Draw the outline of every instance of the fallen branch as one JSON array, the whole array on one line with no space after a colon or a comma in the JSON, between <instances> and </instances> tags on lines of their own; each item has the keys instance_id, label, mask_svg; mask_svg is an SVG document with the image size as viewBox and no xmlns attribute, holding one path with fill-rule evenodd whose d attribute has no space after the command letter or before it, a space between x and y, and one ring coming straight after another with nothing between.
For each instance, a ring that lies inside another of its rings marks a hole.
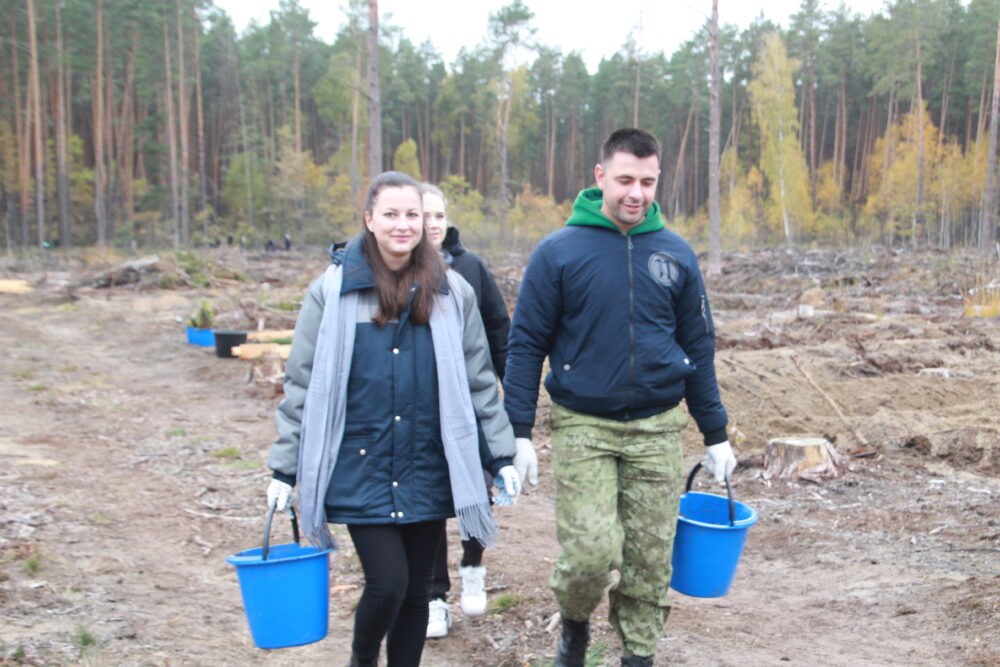
<instances>
[{"instance_id":1,"label":"fallen branch","mask_svg":"<svg viewBox=\"0 0 1000 667\"><path fill-rule=\"evenodd\" d=\"M721 360L735 369L741 369L754 375L765 382L771 380L765 375L756 371L737 361L724 357L720 357Z\"/></svg>"},{"instance_id":2,"label":"fallen branch","mask_svg":"<svg viewBox=\"0 0 1000 667\"><path fill-rule=\"evenodd\" d=\"M790 355L791 360L798 370L809 383L814 388L819 392L834 410L842 422L860 443L865 447L869 446L867 439L850 423L838 405L828 393L821 388L799 363L797 355Z\"/></svg>"},{"instance_id":3,"label":"fallen branch","mask_svg":"<svg viewBox=\"0 0 1000 667\"><path fill-rule=\"evenodd\" d=\"M184 511L192 515L203 518L227 520L260 522L260 517L237 517L221 515L213 515L184 508Z\"/></svg>"}]
</instances>

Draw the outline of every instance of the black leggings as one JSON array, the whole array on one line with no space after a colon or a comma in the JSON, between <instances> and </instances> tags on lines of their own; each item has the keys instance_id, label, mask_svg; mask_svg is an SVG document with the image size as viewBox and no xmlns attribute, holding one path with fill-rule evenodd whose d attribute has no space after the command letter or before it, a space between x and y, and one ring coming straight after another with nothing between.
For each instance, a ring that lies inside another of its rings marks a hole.
<instances>
[{"instance_id":1,"label":"black leggings","mask_svg":"<svg viewBox=\"0 0 1000 667\"><path fill-rule=\"evenodd\" d=\"M356 610L352 651L360 660L377 661L382 638L387 636L387 655L389 667L415 667L419 665L426 635L431 581L435 554L446 524L444 519L410 524L348 525L349 531L360 559L365 577L364 591Z\"/></svg>"}]
</instances>

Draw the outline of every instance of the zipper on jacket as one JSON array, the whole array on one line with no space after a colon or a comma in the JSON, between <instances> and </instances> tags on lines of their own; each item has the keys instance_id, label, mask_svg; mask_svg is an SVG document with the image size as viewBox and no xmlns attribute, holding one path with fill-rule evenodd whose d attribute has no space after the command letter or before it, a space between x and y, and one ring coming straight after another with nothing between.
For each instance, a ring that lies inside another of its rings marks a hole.
<instances>
[{"instance_id":1,"label":"zipper on jacket","mask_svg":"<svg viewBox=\"0 0 1000 667\"><path fill-rule=\"evenodd\" d=\"M705 331L706 335L710 335L710 330L708 318L707 313L707 304L706 297L703 293L700 297L700 309L701 315L705 325Z\"/></svg>"},{"instance_id":2,"label":"zipper on jacket","mask_svg":"<svg viewBox=\"0 0 1000 667\"><path fill-rule=\"evenodd\" d=\"M627 246L629 301L629 329L630 347L629 351L630 357L629 362L630 366L629 381L629 396L628 407L626 411L626 420L629 419L628 411L634 403L635 371L635 311L634 278L632 262L632 257L633 245L631 237L626 237L627 241Z\"/></svg>"}]
</instances>

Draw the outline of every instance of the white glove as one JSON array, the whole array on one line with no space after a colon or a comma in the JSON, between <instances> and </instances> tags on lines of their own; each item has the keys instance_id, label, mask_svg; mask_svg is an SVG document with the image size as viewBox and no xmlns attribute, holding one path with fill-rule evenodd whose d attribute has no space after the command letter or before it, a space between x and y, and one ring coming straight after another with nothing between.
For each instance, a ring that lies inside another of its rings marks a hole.
<instances>
[{"instance_id":1,"label":"white glove","mask_svg":"<svg viewBox=\"0 0 1000 667\"><path fill-rule=\"evenodd\" d=\"M269 484L266 491L267 503L269 508L273 505L277 511L282 511L287 508L292 491L292 487L288 484L277 479L272 479Z\"/></svg>"},{"instance_id":2,"label":"white glove","mask_svg":"<svg viewBox=\"0 0 1000 667\"><path fill-rule=\"evenodd\" d=\"M521 480L516 469L513 465L502 467L498 472L494 482L499 491L495 500L495 504L500 507L512 505L516 502L521 490Z\"/></svg>"},{"instance_id":3,"label":"white glove","mask_svg":"<svg viewBox=\"0 0 1000 667\"><path fill-rule=\"evenodd\" d=\"M708 447L706 455L702 461L702 465L708 472L714 476L717 482L722 482L725 478L730 476L736 466L736 460L730 444L728 440Z\"/></svg>"},{"instance_id":4,"label":"white glove","mask_svg":"<svg viewBox=\"0 0 1000 667\"><path fill-rule=\"evenodd\" d=\"M516 452L513 462L514 467L522 481L527 481L534 486L538 484L538 461L536 452L532 442L529 438L515 438Z\"/></svg>"}]
</instances>

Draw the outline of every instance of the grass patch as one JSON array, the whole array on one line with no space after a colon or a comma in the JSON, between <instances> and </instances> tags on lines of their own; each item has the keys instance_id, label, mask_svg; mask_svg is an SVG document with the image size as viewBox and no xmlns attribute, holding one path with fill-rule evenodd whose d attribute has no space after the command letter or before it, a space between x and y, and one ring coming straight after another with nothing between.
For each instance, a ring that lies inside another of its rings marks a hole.
<instances>
[{"instance_id":1,"label":"grass patch","mask_svg":"<svg viewBox=\"0 0 1000 667\"><path fill-rule=\"evenodd\" d=\"M291 312L296 311L300 309L300 302L292 301L280 301L266 304L269 307L276 310Z\"/></svg>"},{"instance_id":2,"label":"grass patch","mask_svg":"<svg viewBox=\"0 0 1000 667\"><path fill-rule=\"evenodd\" d=\"M41 391L45 391L49 388L46 384L42 383L37 383L28 387L29 391L39 392Z\"/></svg>"},{"instance_id":3,"label":"grass patch","mask_svg":"<svg viewBox=\"0 0 1000 667\"><path fill-rule=\"evenodd\" d=\"M182 427L178 427L170 430L166 432L166 437L171 438L182 437L187 434L187 429Z\"/></svg>"},{"instance_id":4,"label":"grass patch","mask_svg":"<svg viewBox=\"0 0 1000 667\"><path fill-rule=\"evenodd\" d=\"M217 458L225 458L238 459L241 455L240 451L234 447L225 447L211 452L210 456Z\"/></svg>"},{"instance_id":5,"label":"grass patch","mask_svg":"<svg viewBox=\"0 0 1000 667\"><path fill-rule=\"evenodd\" d=\"M975 285L966 291L963 301L963 313L965 317L977 317L990 318L1000 315L1000 278L988 282L985 275L981 274L976 277Z\"/></svg>"},{"instance_id":6,"label":"grass patch","mask_svg":"<svg viewBox=\"0 0 1000 667\"><path fill-rule=\"evenodd\" d=\"M609 664L607 660L608 650L608 646L603 642L595 642L589 647L585 656L584 667L604 667ZM532 661L529 667L553 667L555 661L551 660L543 660L539 661ZM614 664L618 664L616 660Z\"/></svg>"},{"instance_id":7,"label":"grass patch","mask_svg":"<svg viewBox=\"0 0 1000 667\"><path fill-rule=\"evenodd\" d=\"M73 635L72 640L82 649L96 645L97 641L96 637L88 630L82 626L78 626L76 631Z\"/></svg>"},{"instance_id":8,"label":"grass patch","mask_svg":"<svg viewBox=\"0 0 1000 667\"><path fill-rule=\"evenodd\" d=\"M40 552L35 551L26 557L24 564L24 569L27 574L32 575L37 574L42 568L42 556Z\"/></svg>"},{"instance_id":9,"label":"grass patch","mask_svg":"<svg viewBox=\"0 0 1000 667\"><path fill-rule=\"evenodd\" d=\"M60 305L56 308L57 312L64 313L75 312L79 309L77 305L68 303Z\"/></svg>"},{"instance_id":10,"label":"grass patch","mask_svg":"<svg viewBox=\"0 0 1000 667\"><path fill-rule=\"evenodd\" d=\"M26 651L23 646L20 646L10 654L10 658L14 660L20 661L24 660L27 656Z\"/></svg>"},{"instance_id":11,"label":"grass patch","mask_svg":"<svg viewBox=\"0 0 1000 667\"><path fill-rule=\"evenodd\" d=\"M12 372L11 375L14 379L21 380L28 380L33 378L34 374L33 370L29 369L19 369Z\"/></svg>"},{"instance_id":12,"label":"grass patch","mask_svg":"<svg viewBox=\"0 0 1000 667\"><path fill-rule=\"evenodd\" d=\"M252 460L247 460L243 461L237 461L226 465L226 467L234 470L241 471L262 468L264 464L260 461Z\"/></svg>"},{"instance_id":13,"label":"grass patch","mask_svg":"<svg viewBox=\"0 0 1000 667\"><path fill-rule=\"evenodd\" d=\"M99 524L108 524L113 522L113 519L109 516L99 512L91 514L88 518L93 522Z\"/></svg>"},{"instance_id":14,"label":"grass patch","mask_svg":"<svg viewBox=\"0 0 1000 667\"><path fill-rule=\"evenodd\" d=\"M491 615L501 614L515 607L521 603L521 599L514 593L503 593L491 601L487 613Z\"/></svg>"}]
</instances>

